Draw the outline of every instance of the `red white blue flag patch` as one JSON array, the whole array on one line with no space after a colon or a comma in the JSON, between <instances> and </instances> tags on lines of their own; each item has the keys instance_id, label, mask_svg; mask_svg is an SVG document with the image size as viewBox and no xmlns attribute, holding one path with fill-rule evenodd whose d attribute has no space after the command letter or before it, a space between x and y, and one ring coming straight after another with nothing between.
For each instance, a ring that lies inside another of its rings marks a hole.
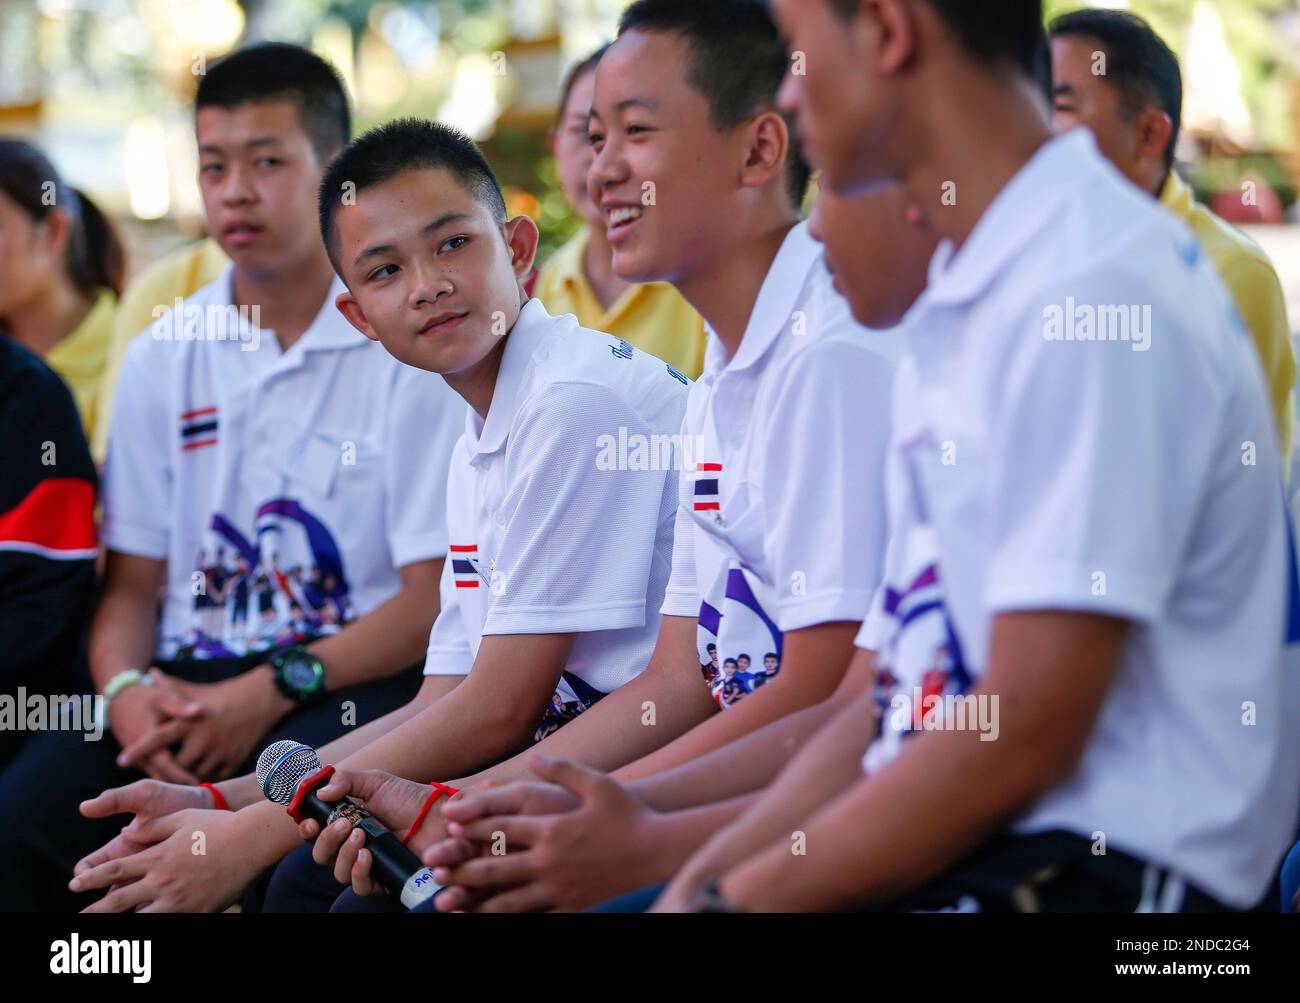
<instances>
[{"instance_id":1,"label":"red white blue flag patch","mask_svg":"<svg viewBox=\"0 0 1300 1003\"><path fill-rule=\"evenodd\" d=\"M219 424L217 406L210 406L186 411L180 415L180 434L182 451L191 451L217 444Z\"/></svg>"},{"instance_id":2,"label":"red white blue flag patch","mask_svg":"<svg viewBox=\"0 0 1300 1003\"><path fill-rule=\"evenodd\" d=\"M451 545L449 549L452 561L452 568L456 588L480 588L482 580L478 565L478 549L476 545Z\"/></svg>"},{"instance_id":3,"label":"red white blue flag patch","mask_svg":"<svg viewBox=\"0 0 1300 1003\"><path fill-rule=\"evenodd\" d=\"M709 511L720 511L719 481L722 470L722 464L712 463L702 463L697 465L696 476L694 483L694 510L698 512Z\"/></svg>"}]
</instances>

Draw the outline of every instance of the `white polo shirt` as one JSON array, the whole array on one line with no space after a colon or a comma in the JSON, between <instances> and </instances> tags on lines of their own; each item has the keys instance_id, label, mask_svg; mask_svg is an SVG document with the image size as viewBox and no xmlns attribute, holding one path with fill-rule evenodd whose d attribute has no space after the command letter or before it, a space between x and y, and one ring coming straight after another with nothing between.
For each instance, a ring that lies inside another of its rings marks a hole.
<instances>
[{"instance_id":1,"label":"white polo shirt","mask_svg":"<svg viewBox=\"0 0 1300 1003\"><path fill-rule=\"evenodd\" d=\"M445 507L447 464L460 427L463 403L439 376L405 366L353 329L333 305L342 283L336 280L313 323L286 353L272 332L230 320L232 268L182 303L183 322L171 311L130 343L119 381L104 484L106 547L121 552L168 562L157 657L227 657L331 633L393 596L400 589L400 566L446 555Z\"/></svg>"},{"instance_id":2,"label":"white polo shirt","mask_svg":"<svg viewBox=\"0 0 1300 1003\"><path fill-rule=\"evenodd\" d=\"M486 421L466 405L463 437L454 450L446 493L451 552L442 580L442 610L431 632L425 674L462 675L470 671L484 634L577 633L565 673L602 695L636 676L647 664L658 633L658 616L671 568L678 477L668 448L679 434L690 381L663 362L609 335L581 328L572 314L552 318L536 299L527 302L508 337ZM565 699L584 694L560 685Z\"/></svg>"},{"instance_id":3,"label":"white polo shirt","mask_svg":"<svg viewBox=\"0 0 1300 1003\"><path fill-rule=\"evenodd\" d=\"M1024 812L1013 827L1022 834L1062 828L1155 863L1235 907L1257 902L1294 831L1300 782L1295 665L1283 669L1284 636L1294 637L1294 568L1274 439L1260 368L1225 292L1190 232L1117 174L1081 129L1052 141L1000 192L957 257L943 245L932 263L929 288L907 319L911 354L899 371L889 472L891 538L885 585L858 643L881 652L884 730L864 759L869 771L884 767L906 737L941 719L931 698L962 693L985 673L993 617L1011 611L1066 610L1120 617L1132 623L1115 679L1076 773ZM1118 307L1131 307L1126 339Z\"/></svg>"},{"instance_id":4,"label":"white polo shirt","mask_svg":"<svg viewBox=\"0 0 1300 1003\"><path fill-rule=\"evenodd\" d=\"M755 687L745 678L728 683L723 674L726 660L749 657L748 676L761 672L766 654L783 657L783 633L827 622L863 620L881 577L886 539L883 469L888 437L894 360L903 352L899 332L868 330L853 321L847 302L836 292L821 249L801 223L788 233L763 283L736 354L730 359L718 338L709 338L703 375L692 388L682 436L696 445L694 473L682 479L679 524L668 612L679 612L697 603L699 661L716 701L727 708Z\"/></svg>"}]
</instances>

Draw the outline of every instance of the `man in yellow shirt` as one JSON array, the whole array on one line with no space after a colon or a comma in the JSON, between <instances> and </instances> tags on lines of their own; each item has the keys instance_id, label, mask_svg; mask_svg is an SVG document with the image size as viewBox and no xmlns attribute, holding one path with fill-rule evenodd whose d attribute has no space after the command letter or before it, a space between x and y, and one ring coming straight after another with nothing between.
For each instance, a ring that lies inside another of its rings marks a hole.
<instances>
[{"instance_id":1,"label":"man in yellow shirt","mask_svg":"<svg viewBox=\"0 0 1300 1003\"><path fill-rule=\"evenodd\" d=\"M603 48L573 67L562 88L560 117L550 139L562 188L585 224L582 232L553 254L539 276L533 293L552 315L574 314L583 327L608 333L662 360L693 380L702 371L706 334L703 319L669 283L629 284L613 273L611 248L606 238L606 220L587 192L587 173L593 158L586 131L594 87L594 73Z\"/></svg>"},{"instance_id":2,"label":"man in yellow shirt","mask_svg":"<svg viewBox=\"0 0 1300 1003\"><path fill-rule=\"evenodd\" d=\"M107 348L108 357L99 392L99 415L94 428L92 452L98 462L102 462L107 450L108 435L115 390L127 347L134 337L151 326L156 318L154 311L159 305L170 308L176 297L186 297L217 279L228 260L215 241L205 238L170 254L149 266L129 283L118 303L112 326L111 342Z\"/></svg>"},{"instance_id":3,"label":"man in yellow shirt","mask_svg":"<svg viewBox=\"0 0 1300 1003\"><path fill-rule=\"evenodd\" d=\"M1181 116L1182 80L1176 56L1140 17L1120 10L1088 9L1064 15L1051 24L1055 122L1058 131L1084 124L1094 133L1100 151L1131 181L1153 195L1192 229L1226 285L1261 360L1279 438L1284 471L1289 470L1294 424L1293 392L1296 370L1283 294L1276 272L1264 251L1248 237L1195 201L1189 187L1172 169Z\"/></svg>"}]
</instances>

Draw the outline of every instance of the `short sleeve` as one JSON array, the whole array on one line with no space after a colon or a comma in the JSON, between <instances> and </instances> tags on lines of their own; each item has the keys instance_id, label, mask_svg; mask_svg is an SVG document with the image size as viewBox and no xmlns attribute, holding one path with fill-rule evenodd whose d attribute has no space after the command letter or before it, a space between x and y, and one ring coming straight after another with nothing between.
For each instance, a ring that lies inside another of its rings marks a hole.
<instances>
[{"instance_id":1,"label":"short sleeve","mask_svg":"<svg viewBox=\"0 0 1300 1003\"><path fill-rule=\"evenodd\" d=\"M455 585L452 565L449 560L444 565L440 582L440 611L431 630L425 659L424 675L467 675L472 667L474 656L465 627Z\"/></svg>"},{"instance_id":2,"label":"short sleeve","mask_svg":"<svg viewBox=\"0 0 1300 1003\"><path fill-rule=\"evenodd\" d=\"M644 625L651 567L668 471L614 467L600 461L603 436L649 441L652 431L636 410L610 388L589 382L550 383L523 404L511 429L505 476L509 485L499 518L506 527L495 558L493 595L483 634L585 632L630 628Z\"/></svg>"},{"instance_id":3,"label":"short sleeve","mask_svg":"<svg viewBox=\"0 0 1300 1003\"><path fill-rule=\"evenodd\" d=\"M1135 278L1110 273L1087 277L1047 290L1012 328L1021 331L999 387L989 451L987 544L990 556L984 587L985 606L992 612L1060 608L1150 623L1160 616L1170 594L1197 512L1186 500L1203 496L1214 456L1223 456L1225 380L1215 372L1236 351L1239 365L1249 364L1245 340L1224 338L1217 346L1226 356L1220 360L1205 345L1206 337L1190 328L1189 307L1151 299L1152 287ZM1139 341L1048 340L1044 319L1056 304L1133 303L1150 303L1145 350ZM1227 333L1231 325L1225 302L1220 316L1199 319Z\"/></svg>"},{"instance_id":4,"label":"short sleeve","mask_svg":"<svg viewBox=\"0 0 1300 1003\"><path fill-rule=\"evenodd\" d=\"M763 470L764 538L778 597L776 619L781 631L798 630L821 623L863 620L881 579L887 535L884 472L889 440L894 364L870 349L844 341L834 340L810 344L795 354L765 422L768 446Z\"/></svg>"},{"instance_id":5,"label":"short sleeve","mask_svg":"<svg viewBox=\"0 0 1300 1003\"><path fill-rule=\"evenodd\" d=\"M694 554L695 522L680 503L675 512L671 573L660 612L664 615L696 618L699 614L701 602L697 581Z\"/></svg>"},{"instance_id":6,"label":"short sleeve","mask_svg":"<svg viewBox=\"0 0 1300 1003\"><path fill-rule=\"evenodd\" d=\"M147 338L134 340L124 360L116 391L104 478L104 518L103 539L107 550L163 561L168 557L172 512L171 484L174 455L172 438L179 416L171 413L166 392L171 380L159 373L158 360L149 358L156 343Z\"/></svg>"},{"instance_id":7,"label":"short sleeve","mask_svg":"<svg viewBox=\"0 0 1300 1003\"><path fill-rule=\"evenodd\" d=\"M388 406L384 451L384 463L387 539L395 566L400 567L419 561L445 557L448 549L447 507L447 476L452 449L463 431L465 403L440 376L395 362L397 369Z\"/></svg>"}]
</instances>

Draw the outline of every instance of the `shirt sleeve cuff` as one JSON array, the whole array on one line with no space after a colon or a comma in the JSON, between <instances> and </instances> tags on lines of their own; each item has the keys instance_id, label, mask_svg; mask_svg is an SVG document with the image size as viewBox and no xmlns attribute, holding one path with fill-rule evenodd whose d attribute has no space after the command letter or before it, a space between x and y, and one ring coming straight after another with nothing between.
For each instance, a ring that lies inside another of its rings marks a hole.
<instances>
[{"instance_id":1,"label":"shirt sleeve cuff","mask_svg":"<svg viewBox=\"0 0 1300 1003\"><path fill-rule=\"evenodd\" d=\"M395 568L422 561L443 558L448 554L449 542L446 532L431 532L422 534L394 537L390 537L388 542Z\"/></svg>"},{"instance_id":2,"label":"shirt sleeve cuff","mask_svg":"<svg viewBox=\"0 0 1300 1003\"><path fill-rule=\"evenodd\" d=\"M106 549L130 555L157 560L167 560L167 532L127 526L122 523L105 523L103 531L103 540Z\"/></svg>"},{"instance_id":3,"label":"shirt sleeve cuff","mask_svg":"<svg viewBox=\"0 0 1300 1003\"><path fill-rule=\"evenodd\" d=\"M777 618L779 628L783 632L798 630L824 623L839 622L862 622L871 605L872 593L868 591L839 591L831 593L797 597L778 603Z\"/></svg>"},{"instance_id":4,"label":"shirt sleeve cuff","mask_svg":"<svg viewBox=\"0 0 1300 1003\"><path fill-rule=\"evenodd\" d=\"M488 614L483 631L484 635L556 633L585 633L641 627L645 624L646 606L644 601L603 606L571 608L561 607L520 607L504 609L494 606Z\"/></svg>"},{"instance_id":5,"label":"shirt sleeve cuff","mask_svg":"<svg viewBox=\"0 0 1300 1003\"><path fill-rule=\"evenodd\" d=\"M1159 619L1168 589L1166 580L1121 567L1087 567L1070 563L1031 563L1003 560L993 562L985 582L985 605L991 613L1050 609L1116 617L1140 623L1149 623Z\"/></svg>"},{"instance_id":6,"label":"shirt sleeve cuff","mask_svg":"<svg viewBox=\"0 0 1300 1003\"><path fill-rule=\"evenodd\" d=\"M452 650L434 650L427 652L423 672L424 676L461 676L468 675L472 666L472 656L468 650Z\"/></svg>"},{"instance_id":7,"label":"shirt sleeve cuff","mask_svg":"<svg viewBox=\"0 0 1300 1003\"><path fill-rule=\"evenodd\" d=\"M689 617L699 617L700 599L696 592L688 590L682 590L676 591L670 590L665 592L665 598L660 610L661 615Z\"/></svg>"}]
</instances>

